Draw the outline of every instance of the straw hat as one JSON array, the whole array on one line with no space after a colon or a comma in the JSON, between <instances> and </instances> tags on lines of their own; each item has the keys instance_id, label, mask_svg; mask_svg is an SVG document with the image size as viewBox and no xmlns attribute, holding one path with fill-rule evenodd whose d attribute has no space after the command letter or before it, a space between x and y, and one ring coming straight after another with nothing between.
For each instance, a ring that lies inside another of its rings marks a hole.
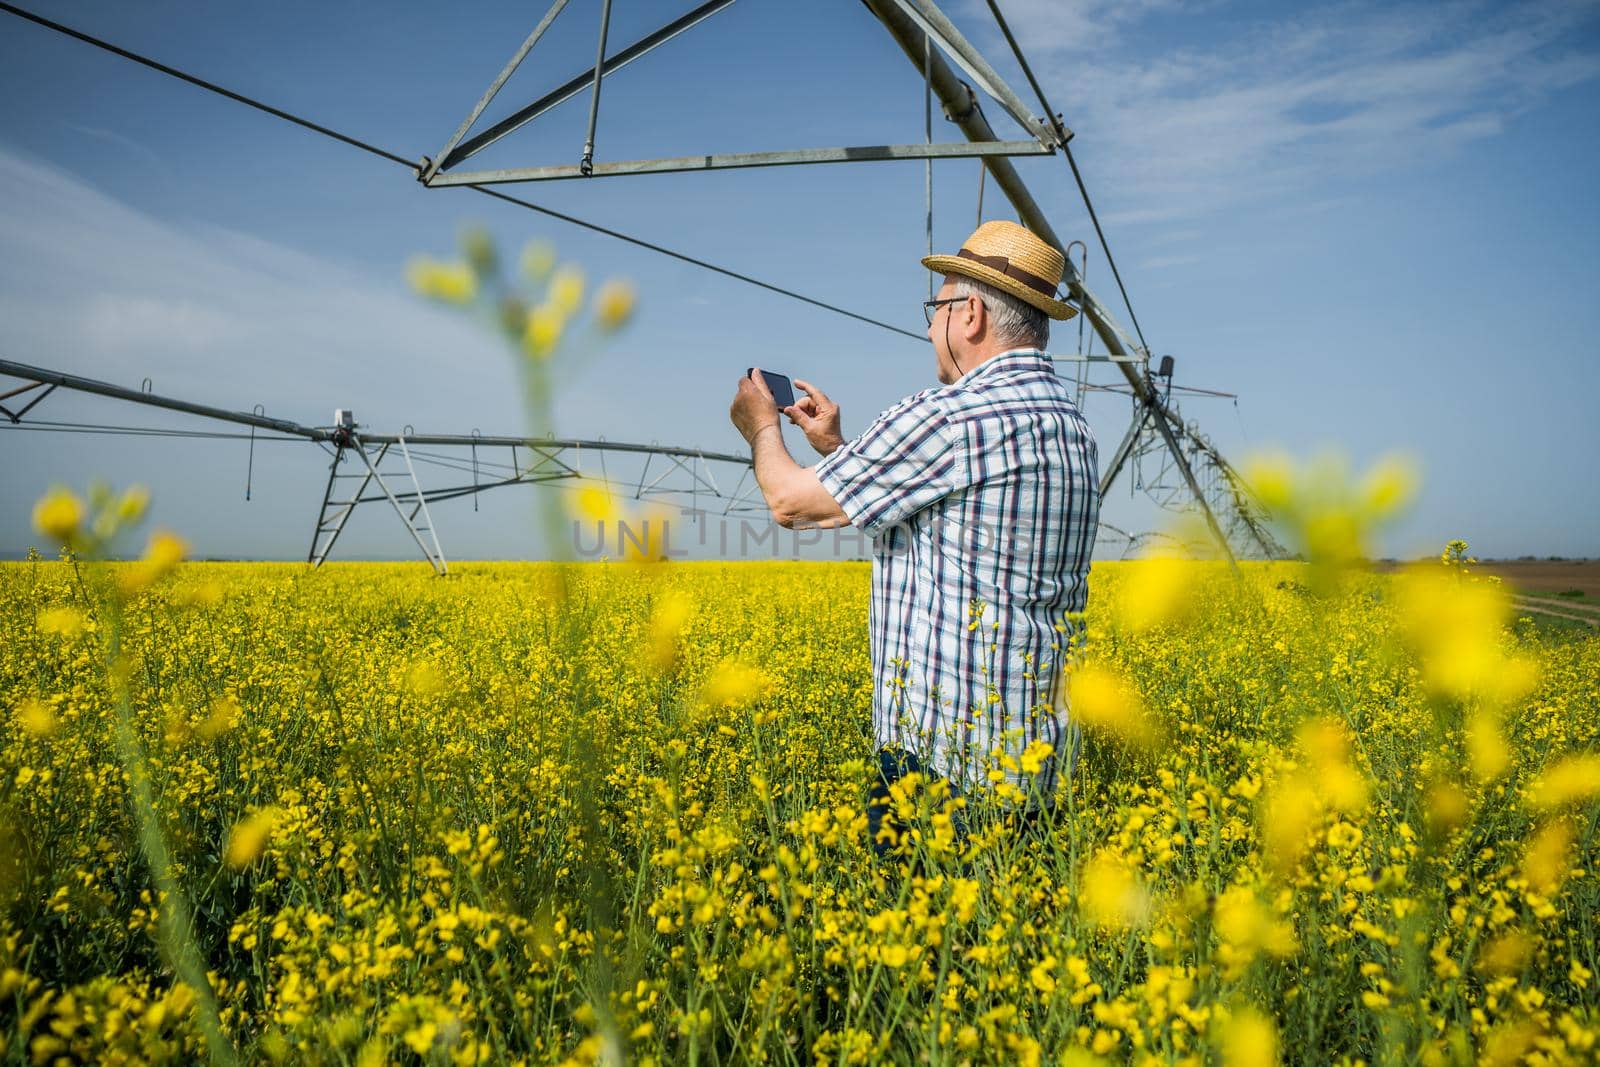
<instances>
[{"instance_id":1,"label":"straw hat","mask_svg":"<svg viewBox=\"0 0 1600 1067\"><path fill-rule=\"evenodd\" d=\"M1003 219L982 223L969 237L956 255L934 255L921 258L922 265L935 273L961 275L989 284L1045 312L1051 319L1066 320L1077 313L1076 308L1054 298L1064 270L1064 258L1060 252L1020 225Z\"/></svg>"}]
</instances>

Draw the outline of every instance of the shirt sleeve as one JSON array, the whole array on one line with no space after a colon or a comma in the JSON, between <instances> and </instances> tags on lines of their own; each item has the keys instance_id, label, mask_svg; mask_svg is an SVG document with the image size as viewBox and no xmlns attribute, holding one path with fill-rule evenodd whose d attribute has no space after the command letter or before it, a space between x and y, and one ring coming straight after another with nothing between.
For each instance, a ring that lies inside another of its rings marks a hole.
<instances>
[{"instance_id":1,"label":"shirt sleeve","mask_svg":"<svg viewBox=\"0 0 1600 1067\"><path fill-rule=\"evenodd\" d=\"M955 427L926 390L906 398L880 415L861 435L841 445L814 468L823 487L833 496L852 524L873 538L957 489L965 482L965 456Z\"/></svg>"}]
</instances>

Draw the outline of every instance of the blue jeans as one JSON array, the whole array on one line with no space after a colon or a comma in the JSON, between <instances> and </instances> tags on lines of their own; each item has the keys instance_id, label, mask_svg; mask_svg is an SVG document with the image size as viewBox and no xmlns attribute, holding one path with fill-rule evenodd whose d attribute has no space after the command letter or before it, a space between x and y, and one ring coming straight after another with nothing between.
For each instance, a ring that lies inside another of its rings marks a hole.
<instances>
[{"instance_id":1,"label":"blue jeans","mask_svg":"<svg viewBox=\"0 0 1600 1067\"><path fill-rule=\"evenodd\" d=\"M899 835L907 830L896 817L889 787L910 773L922 774L924 780L920 788L925 789L940 781L946 781L950 800L962 796L961 789L953 782L931 773L915 755L897 746L886 746L878 751L878 772L869 788L866 809L868 820L868 838L875 856L880 859L889 858L897 845L879 839L880 830L887 824ZM1020 834L1033 837L1048 837L1057 813L1053 805L1042 807L1030 804L1024 810L1006 812L1005 823ZM969 812L966 808L950 812L957 842L963 842L969 830Z\"/></svg>"},{"instance_id":2,"label":"blue jeans","mask_svg":"<svg viewBox=\"0 0 1600 1067\"><path fill-rule=\"evenodd\" d=\"M923 775L922 789L926 789L938 781L946 781L949 787L948 798L953 799L961 795L959 787L931 773L914 754L896 746L881 748L878 753L878 772L869 789L866 811L868 819L868 837L876 857L880 859L888 858L896 845L880 839L880 831L886 823L900 835L907 829L895 816L893 803L890 797L890 787L898 780L912 773ZM957 811L952 813L952 821L958 841L965 837L967 829L964 813Z\"/></svg>"}]
</instances>

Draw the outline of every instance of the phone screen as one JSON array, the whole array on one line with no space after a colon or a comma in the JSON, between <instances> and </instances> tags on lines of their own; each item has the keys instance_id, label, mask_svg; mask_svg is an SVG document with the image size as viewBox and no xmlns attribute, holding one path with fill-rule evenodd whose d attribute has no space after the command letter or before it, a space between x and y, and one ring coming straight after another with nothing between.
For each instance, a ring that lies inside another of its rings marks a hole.
<instances>
[{"instance_id":1,"label":"phone screen","mask_svg":"<svg viewBox=\"0 0 1600 1067\"><path fill-rule=\"evenodd\" d=\"M790 379L783 375L768 371L762 369L761 374L773 396L777 408L781 410L794 404L795 399ZM747 377L756 368L747 368Z\"/></svg>"}]
</instances>

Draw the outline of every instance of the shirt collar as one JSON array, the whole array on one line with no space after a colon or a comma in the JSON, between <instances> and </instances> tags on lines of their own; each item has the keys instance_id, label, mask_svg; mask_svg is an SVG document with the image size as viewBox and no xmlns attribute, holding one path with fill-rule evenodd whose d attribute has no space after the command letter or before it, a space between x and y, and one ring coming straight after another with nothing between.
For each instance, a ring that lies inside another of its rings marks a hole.
<instances>
[{"instance_id":1,"label":"shirt collar","mask_svg":"<svg viewBox=\"0 0 1600 1067\"><path fill-rule=\"evenodd\" d=\"M969 385L972 380L991 372L997 372L1003 367L1008 369L1035 366L1040 364L1054 372L1054 364L1041 349L1028 347L1014 349L1003 352L984 361L965 373L951 384L951 388Z\"/></svg>"}]
</instances>

